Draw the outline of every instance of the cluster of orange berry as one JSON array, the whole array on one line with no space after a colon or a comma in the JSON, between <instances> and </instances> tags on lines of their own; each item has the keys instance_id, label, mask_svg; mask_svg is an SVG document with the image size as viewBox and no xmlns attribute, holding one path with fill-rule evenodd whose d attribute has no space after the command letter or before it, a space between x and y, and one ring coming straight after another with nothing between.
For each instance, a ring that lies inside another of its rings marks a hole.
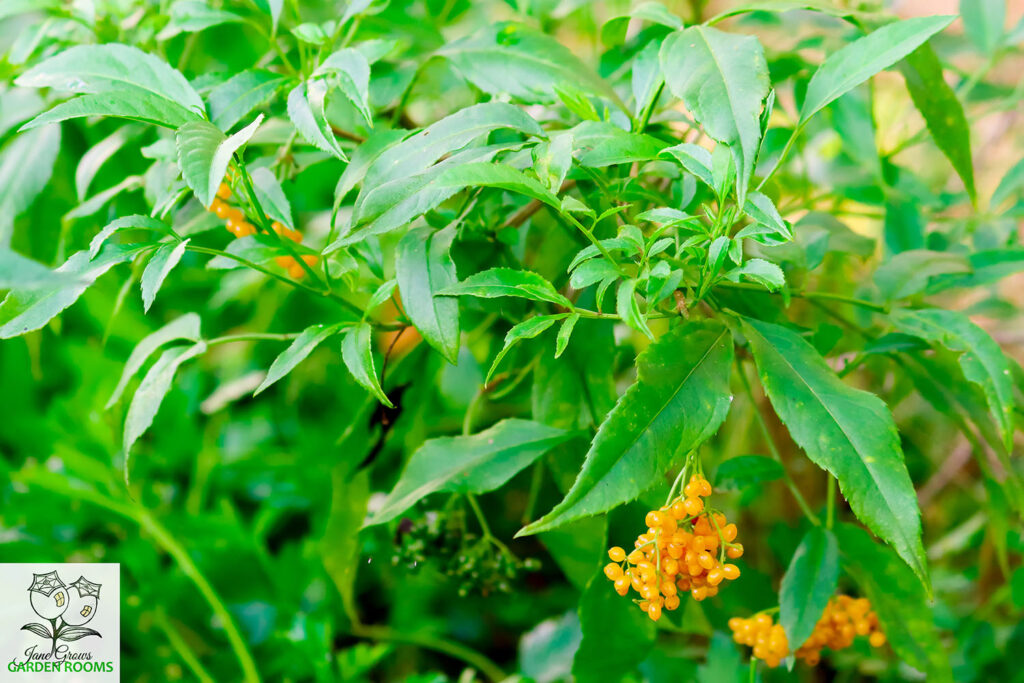
<instances>
[{"instance_id":1,"label":"cluster of orange berry","mask_svg":"<svg viewBox=\"0 0 1024 683\"><path fill-rule=\"evenodd\" d=\"M856 636L867 636L872 647L881 647L887 641L884 633L879 630L878 620L867 599L840 595L830 600L810 637L794 653L797 658L802 659L810 666L816 665L820 660L822 649L840 650L851 646ZM771 668L777 667L790 652L788 640L781 624L774 624L769 614L761 613L747 619L735 617L728 621L735 642L753 647L753 656L764 661Z\"/></svg>"},{"instance_id":2,"label":"cluster of orange berry","mask_svg":"<svg viewBox=\"0 0 1024 683\"><path fill-rule=\"evenodd\" d=\"M227 203L232 195L229 185L222 182L208 210L220 218L226 220L225 228L236 237L243 237L256 234L257 230L255 226L246 220L245 214L242 210ZM289 276L295 279L301 279L305 273L305 269L292 256L280 256L275 258L277 264L288 272ZM275 233L296 243L302 243L302 236L300 232L291 229L275 220L271 226ZM307 254L300 257L310 268L318 263L318 256Z\"/></svg>"},{"instance_id":3,"label":"cluster of orange berry","mask_svg":"<svg viewBox=\"0 0 1024 683\"><path fill-rule=\"evenodd\" d=\"M607 552L612 562L604 566L604 574L613 581L617 594L625 596L631 588L641 595L642 600L634 600L653 621L660 619L663 608L670 611L679 608L681 591L688 591L695 600L700 601L717 594L719 585L725 580L735 580L741 573L735 564L724 563L726 558L736 559L744 553L742 545L734 542L737 534L737 525L728 522L723 514L706 510L703 499L712 493L711 485L702 475L694 474L684 488L684 495L659 510L649 512L645 520L649 529L637 538L634 550L628 554L621 547L613 547Z\"/></svg>"}]
</instances>

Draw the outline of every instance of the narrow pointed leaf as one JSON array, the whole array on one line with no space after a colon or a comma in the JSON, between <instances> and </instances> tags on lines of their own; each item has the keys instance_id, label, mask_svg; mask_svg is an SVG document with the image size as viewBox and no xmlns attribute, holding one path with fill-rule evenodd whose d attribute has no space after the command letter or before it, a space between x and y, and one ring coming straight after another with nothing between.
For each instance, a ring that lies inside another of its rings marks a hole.
<instances>
[{"instance_id":1,"label":"narrow pointed leaf","mask_svg":"<svg viewBox=\"0 0 1024 683\"><path fill-rule=\"evenodd\" d=\"M355 380L362 386L373 394L380 402L389 407L395 407L382 390L376 371L373 357L372 340L372 329L369 323L364 322L353 326L345 332L342 342L342 351L343 361Z\"/></svg>"},{"instance_id":2,"label":"narrow pointed leaf","mask_svg":"<svg viewBox=\"0 0 1024 683\"><path fill-rule=\"evenodd\" d=\"M528 535L559 526L576 519L604 512L633 499L661 480L676 458L695 448L714 433L724 419L730 404L729 377L733 355L733 341L727 329L717 321L683 323L662 336L645 350L637 359L638 379L622 397L601 425L589 449L583 468L566 497L545 516L521 530L518 535Z\"/></svg>"},{"instance_id":3,"label":"narrow pointed leaf","mask_svg":"<svg viewBox=\"0 0 1024 683\"><path fill-rule=\"evenodd\" d=\"M266 376L254 393L254 396L259 394L285 376L308 356L320 344L343 329L344 323L329 325L318 324L307 328L274 360L269 369Z\"/></svg>"},{"instance_id":4,"label":"narrow pointed leaf","mask_svg":"<svg viewBox=\"0 0 1024 683\"><path fill-rule=\"evenodd\" d=\"M413 229L399 242L396 260L396 273L404 310L413 324L427 342L453 364L457 363L460 338L459 305L455 298L437 295L442 291L458 282L454 263L449 254L449 249L456 233L455 226L436 232L428 228Z\"/></svg>"},{"instance_id":5,"label":"narrow pointed leaf","mask_svg":"<svg viewBox=\"0 0 1024 683\"><path fill-rule=\"evenodd\" d=\"M171 341L182 340L198 342L201 335L200 327L201 323L200 317L194 313L187 313L173 320L144 338L135 346L128 359L115 389L105 406L107 410L118 402L128 383L134 376L153 352Z\"/></svg>"},{"instance_id":6,"label":"narrow pointed leaf","mask_svg":"<svg viewBox=\"0 0 1024 683\"><path fill-rule=\"evenodd\" d=\"M198 121L186 124L177 130L176 137L179 166L186 182L204 206L209 207L216 195L234 153L252 137L263 118L262 113L253 122L230 137L225 137L217 127L207 121Z\"/></svg>"},{"instance_id":7,"label":"narrow pointed leaf","mask_svg":"<svg viewBox=\"0 0 1024 683\"><path fill-rule=\"evenodd\" d=\"M183 346L167 349L146 374L133 397L126 416L122 444L123 452L128 455L134 443L150 428L164 398L171 388L175 374L180 366L187 361L203 353L206 349L206 344L200 341L190 347Z\"/></svg>"},{"instance_id":8,"label":"narrow pointed leaf","mask_svg":"<svg viewBox=\"0 0 1024 683\"><path fill-rule=\"evenodd\" d=\"M165 244L158 249L148 263L141 277L140 284L144 308L144 312L148 312L159 290L167 276L180 261L185 252L189 240L185 238L182 242Z\"/></svg>"},{"instance_id":9,"label":"narrow pointed leaf","mask_svg":"<svg viewBox=\"0 0 1024 683\"><path fill-rule=\"evenodd\" d=\"M780 613L779 622L785 630L789 643L802 644L809 638L836 588L839 574L839 550L835 536L831 531L818 527L813 527L805 535L793 555L780 587Z\"/></svg>"},{"instance_id":10,"label":"narrow pointed leaf","mask_svg":"<svg viewBox=\"0 0 1024 683\"><path fill-rule=\"evenodd\" d=\"M531 271L516 270L507 268L494 268L475 274L439 293L448 296L473 296L483 298L492 298L508 296L524 298L539 301L545 301L572 309L573 305L569 300L555 290L553 285L540 275Z\"/></svg>"}]
</instances>

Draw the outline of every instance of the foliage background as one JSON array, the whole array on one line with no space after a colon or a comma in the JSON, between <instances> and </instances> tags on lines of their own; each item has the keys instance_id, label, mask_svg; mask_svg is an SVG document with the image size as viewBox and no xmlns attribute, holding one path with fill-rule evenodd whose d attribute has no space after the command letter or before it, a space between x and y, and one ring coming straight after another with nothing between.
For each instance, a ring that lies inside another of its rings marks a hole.
<instances>
[{"instance_id":1,"label":"foliage background","mask_svg":"<svg viewBox=\"0 0 1024 683\"><path fill-rule=\"evenodd\" d=\"M0 465L7 475L0 490L0 561L113 561L121 563L124 680L240 680L238 650L247 651L265 680L473 680L462 671L482 654L505 671L543 682L566 678L581 637L577 605L606 544L604 521L562 533L511 540L522 523L553 507L575 474L594 423L571 400L549 413L588 433L481 501L493 532L520 557L539 557L542 567L516 580L512 594L460 598L456 584L427 567L415 574L392 565L394 525L363 530L351 603L345 604L352 568L349 558L368 495L371 509L392 486L403 462L428 438L459 433L468 410L478 430L508 416L531 416L541 391L557 380L550 342L534 371L494 394L481 395L480 385L508 327L485 305L468 309L464 348L455 367L421 344L398 341L389 360L387 390L397 409L382 408L348 373L335 343L325 344L264 395L250 396L283 345L270 340L220 344L180 370L151 429L126 462L121 443L126 402L105 410L129 353L149 332L186 312L199 312L208 335L294 332L336 315L331 303L248 272L204 270L205 256L189 252L146 314L136 289L140 266L119 266L43 330L0 343ZM930 139L890 155L924 127L894 69L874 77L869 94L873 143L855 113L833 110L807 134L800 163L784 181L802 209L821 187L830 200L820 205L860 235L882 239L887 220L925 220L936 234L935 249L971 239L1019 250L1020 190L1001 208L986 203L1022 155L1020 19L1024 3L1009 2L1004 25L1009 39L998 57L985 54L957 22L932 41L957 83L982 75L964 103L971 129L979 210L962 201L964 188ZM1010 654L1024 649L1024 546L1019 518L977 455L978 448L883 361L872 357L847 380L881 395L893 410L920 504L936 602L928 607L957 681L1024 680ZM724 492L720 506L737 519L747 551L742 577L715 601L692 606L653 642L628 618L601 624L603 638L635 648L637 669L629 679L724 681L746 676L746 656L724 636L726 618L777 604L778 582L808 524L780 481ZM9 152L19 125L44 109L44 100L10 83L56 45L136 39L196 80L246 69L263 58L266 42L253 27L229 24L161 39L159 6L126 2L74 3L52 12L9 13L0 25L3 79L0 131ZM157 140L149 128L112 119L66 122L45 189L26 206L5 205L3 231L17 251L45 264L59 264L116 216L150 213L151 199L133 188L71 215L84 198L148 170L138 149ZM453 2L396 2L361 21L357 39L400 37L408 52L373 72L374 99L393 103L409 67L452 40L504 18L542 27L591 65L602 65L602 22L628 10L627 3ZM461 277L500 263L507 250L539 272L561 274L577 245L542 211L514 230L484 230L524 202L499 200L455 254ZM634 355L647 341L626 326L582 321L565 362L602 374L607 411L632 380ZM970 313L1013 359L1022 360L1021 273L989 285L930 297L929 303ZM807 80L795 45L805 37L812 64L821 59L815 36L841 34L839 21L802 13L758 14L727 21L728 30L756 34L768 50L774 77L789 66ZM306 165L301 155L284 186L301 230L318 246L326 242L335 183L344 165L334 160ZM476 101L478 94L438 59L424 68L394 122L403 128L421 127ZM818 672L765 672L765 678L900 680L920 677L895 657L858 648L830 659ZM700 451L708 472L737 454L767 454L767 447L734 377L735 400L727 423ZM857 356L864 344L833 319L851 310L794 300L790 313L816 332L835 369ZM826 505L827 479L791 440L769 408L769 429L794 480L816 511ZM922 206L894 207L877 197L878 180L864 171L880 150L925 198ZM836 258L817 284L851 292L876 270L879 260ZM112 134L126 138L81 193L75 186L79 159ZM645 507L630 503L608 514L609 538L621 544L637 533ZM334 3L287 3L287 25L338 18ZM6 155L3 174L35 173L47 155ZM955 13L957 6L905 2L890 7L896 15ZM288 137L271 129L255 140L267 150ZM352 298L364 304L375 287L366 275ZM539 345L512 357L511 368L527 367ZM338 111L340 129L359 124L350 110ZM394 332L375 335L377 350L389 348ZM691 3L668 3L681 17L691 17ZM294 57L305 48L288 36L282 42ZM711 16L731 3L707 3L702 16ZM389 303L375 317L385 321L399 314ZM232 642L228 621L237 624L239 642ZM250 5L226 5L259 17ZM194 201L180 211L202 215ZM855 521L841 503L839 517Z\"/></svg>"}]
</instances>

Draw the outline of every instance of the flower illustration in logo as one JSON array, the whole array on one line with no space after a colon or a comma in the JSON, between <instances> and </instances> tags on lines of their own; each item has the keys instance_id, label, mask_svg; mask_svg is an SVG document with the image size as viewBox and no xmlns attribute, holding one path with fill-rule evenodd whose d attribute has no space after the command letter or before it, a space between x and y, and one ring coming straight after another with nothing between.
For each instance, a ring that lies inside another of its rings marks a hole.
<instances>
[{"instance_id":1,"label":"flower illustration in logo","mask_svg":"<svg viewBox=\"0 0 1024 683\"><path fill-rule=\"evenodd\" d=\"M61 616L67 609L69 601L69 594L66 586L55 571L43 574L33 574L33 581L29 589L31 606L38 615L45 619L55 619Z\"/></svg>"},{"instance_id":2,"label":"flower illustration in logo","mask_svg":"<svg viewBox=\"0 0 1024 683\"><path fill-rule=\"evenodd\" d=\"M82 577L71 584L68 590L69 596L69 609L61 615L66 623L75 626L80 626L91 620L98 605L100 584L93 583Z\"/></svg>"},{"instance_id":3,"label":"flower illustration in logo","mask_svg":"<svg viewBox=\"0 0 1024 683\"><path fill-rule=\"evenodd\" d=\"M55 571L43 574L33 574L33 580L28 590L32 609L41 617L50 622L50 627L40 623L26 624L21 628L52 641L51 654L56 651L58 641L73 641L92 635L103 637L98 631L83 626L93 618L98 607L100 585L81 577L68 587Z\"/></svg>"}]
</instances>

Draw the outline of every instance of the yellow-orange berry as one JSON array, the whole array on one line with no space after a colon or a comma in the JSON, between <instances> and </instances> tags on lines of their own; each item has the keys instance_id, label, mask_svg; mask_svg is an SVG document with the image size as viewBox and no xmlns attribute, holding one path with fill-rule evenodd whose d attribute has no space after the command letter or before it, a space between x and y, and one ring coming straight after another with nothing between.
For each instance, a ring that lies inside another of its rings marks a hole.
<instances>
[{"instance_id":1,"label":"yellow-orange berry","mask_svg":"<svg viewBox=\"0 0 1024 683\"><path fill-rule=\"evenodd\" d=\"M733 580L737 579L740 575L740 570L736 565L732 564L724 564L722 569L724 576L727 580Z\"/></svg>"},{"instance_id":2,"label":"yellow-orange berry","mask_svg":"<svg viewBox=\"0 0 1024 683\"><path fill-rule=\"evenodd\" d=\"M615 562L623 562L626 558L626 552L620 547L616 546L609 549L608 555L611 560Z\"/></svg>"},{"instance_id":3,"label":"yellow-orange berry","mask_svg":"<svg viewBox=\"0 0 1024 683\"><path fill-rule=\"evenodd\" d=\"M677 609L680 604L680 600L679 595L673 594L665 597L665 608L671 611Z\"/></svg>"},{"instance_id":4,"label":"yellow-orange berry","mask_svg":"<svg viewBox=\"0 0 1024 683\"><path fill-rule=\"evenodd\" d=\"M622 569L619 564L613 563L609 563L604 568L604 573L608 579L614 581L622 577L623 575Z\"/></svg>"},{"instance_id":5,"label":"yellow-orange berry","mask_svg":"<svg viewBox=\"0 0 1024 683\"><path fill-rule=\"evenodd\" d=\"M726 554L728 558L732 559L736 559L742 556L744 551L742 544L738 543L733 543L728 547L726 549Z\"/></svg>"},{"instance_id":6,"label":"yellow-orange berry","mask_svg":"<svg viewBox=\"0 0 1024 683\"><path fill-rule=\"evenodd\" d=\"M879 647L883 646L886 642L886 637L883 632L877 631L871 633L869 637L869 642L871 646L875 647Z\"/></svg>"},{"instance_id":7,"label":"yellow-orange berry","mask_svg":"<svg viewBox=\"0 0 1024 683\"><path fill-rule=\"evenodd\" d=\"M225 183L221 183L217 189L216 196L222 199L226 200L230 198L232 194L230 187Z\"/></svg>"}]
</instances>

